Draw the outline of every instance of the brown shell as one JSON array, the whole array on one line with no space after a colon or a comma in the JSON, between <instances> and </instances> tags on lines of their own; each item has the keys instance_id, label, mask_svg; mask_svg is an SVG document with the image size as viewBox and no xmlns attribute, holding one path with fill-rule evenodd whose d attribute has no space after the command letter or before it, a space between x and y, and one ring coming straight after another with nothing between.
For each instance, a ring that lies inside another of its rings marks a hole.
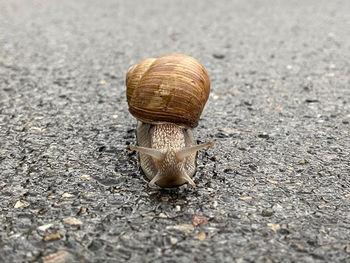
<instances>
[{"instance_id":1,"label":"brown shell","mask_svg":"<svg viewBox=\"0 0 350 263\"><path fill-rule=\"evenodd\" d=\"M194 128L198 125L198 121L208 98L210 90L210 82L209 77L205 69L198 61L191 57L179 54L171 54L157 58L149 58L132 67L128 70L126 78L127 94L127 99L130 113L137 119L146 123L155 123L168 122Z\"/></svg>"}]
</instances>

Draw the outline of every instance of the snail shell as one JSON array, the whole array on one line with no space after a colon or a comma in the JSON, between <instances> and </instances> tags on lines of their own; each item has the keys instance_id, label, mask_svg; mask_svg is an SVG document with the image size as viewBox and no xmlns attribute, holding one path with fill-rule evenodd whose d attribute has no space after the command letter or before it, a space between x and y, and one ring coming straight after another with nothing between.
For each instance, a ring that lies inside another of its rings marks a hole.
<instances>
[{"instance_id":1,"label":"snail shell","mask_svg":"<svg viewBox=\"0 0 350 263\"><path fill-rule=\"evenodd\" d=\"M205 69L198 61L191 57L178 54L172 54L163 57L146 59L135 66L129 69L126 79L127 93L127 99L129 106L129 111L134 117L143 122L152 124L166 122L177 124L193 128L198 125L198 121L208 98L210 90L210 82L209 77Z\"/></svg>"},{"instance_id":2,"label":"snail shell","mask_svg":"<svg viewBox=\"0 0 350 263\"><path fill-rule=\"evenodd\" d=\"M178 54L173 54L162 57L146 59L128 70L126 78L127 98L130 113L138 120L136 132L138 145L129 148L139 152L140 162L142 169L150 181L149 186L156 184L162 187L172 187L187 183L195 187L195 183L190 179L196 173L196 155L198 150L211 146L212 142L196 145L190 128L196 127L210 92L210 82L207 72L198 61L191 57Z\"/></svg>"}]
</instances>

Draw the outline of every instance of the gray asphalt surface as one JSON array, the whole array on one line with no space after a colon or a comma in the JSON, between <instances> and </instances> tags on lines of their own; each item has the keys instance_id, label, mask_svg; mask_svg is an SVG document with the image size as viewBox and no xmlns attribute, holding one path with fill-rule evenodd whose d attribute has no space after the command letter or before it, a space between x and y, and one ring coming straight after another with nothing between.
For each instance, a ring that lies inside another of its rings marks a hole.
<instances>
[{"instance_id":1,"label":"gray asphalt surface","mask_svg":"<svg viewBox=\"0 0 350 263\"><path fill-rule=\"evenodd\" d=\"M0 190L0 262L258 262L350 262L350 38L350 1L152 1L55 1L1 0L0 5ZM212 92L195 133L198 142L215 140L215 146L198 154L198 172L194 178L196 189L185 186L174 189L146 188L147 181L137 166L137 155L127 150L128 146L135 143L135 120L127 111L124 80L128 67L147 57L155 57L174 52L195 56L207 69L212 81Z\"/></svg>"}]
</instances>

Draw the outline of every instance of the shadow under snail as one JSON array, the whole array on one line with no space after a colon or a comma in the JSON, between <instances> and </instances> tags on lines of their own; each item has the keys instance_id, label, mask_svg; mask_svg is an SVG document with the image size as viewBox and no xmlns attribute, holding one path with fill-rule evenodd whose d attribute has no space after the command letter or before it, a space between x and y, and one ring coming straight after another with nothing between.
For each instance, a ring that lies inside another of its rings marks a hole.
<instances>
[{"instance_id":1,"label":"shadow under snail","mask_svg":"<svg viewBox=\"0 0 350 263\"><path fill-rule=\"evenodd\" d=\"M171 54L157 58L149 58L130 68L126 76L127 98L130 113L138 120L136 131L137 142L138 146L131 146L130 149L138 152L141 167L147 177L150 181L147 186L151 187L156 184L162 187L171 187L189 183L192 187L196 186L191 177L196 173L196 159L197 151L213 145L213 141L196 145L191 129L196 127L210 92L210 82L209 77L205 69L198 61L191 57L179 54Z\"/></svg>"}]
</instances>

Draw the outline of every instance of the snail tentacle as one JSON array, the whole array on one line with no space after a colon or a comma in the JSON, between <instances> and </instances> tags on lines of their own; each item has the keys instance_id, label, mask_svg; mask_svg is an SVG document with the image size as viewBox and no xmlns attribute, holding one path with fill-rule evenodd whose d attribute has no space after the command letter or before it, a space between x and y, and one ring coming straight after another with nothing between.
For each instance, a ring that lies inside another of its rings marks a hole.
<instances>
[{"instance_id":1,"label":"snail tentacle","mask_svg":"<svg viewBox=\"0 0 350 263\"><path fill-rule=\"evenodd\" d=\"M192 154L196 153L198 151L207 147L215 145L212 143L214 142L208 142L206 143L205 143L193 146L187 147L184 148L177 152L176 153L176 157L178 161L178 162L182 162L184 159Z\"/></svg>"},{"instance_id":2,"label":"snail tentacle","mask_svg":"<svg viewBox=\"0 0 350 263\"><path fill-rule=\"evenodd\" d=\"M159 161L165 158L165 154L160 151L160 150L152 148L136 146L131 146L130 149L134 151L148 155L154 158Z\"/></svg>"},{"instance_id":3,"label":"snail tentacle","mask_svg":"<svg viewBox=\"0 0 350 263\"><path fill-rule=\"evenodd\" d=\"M148 187L152 187L156 182L162 178L162 176L160 172L159 171L148 184Z\"/></svg>"}]
</instances>

